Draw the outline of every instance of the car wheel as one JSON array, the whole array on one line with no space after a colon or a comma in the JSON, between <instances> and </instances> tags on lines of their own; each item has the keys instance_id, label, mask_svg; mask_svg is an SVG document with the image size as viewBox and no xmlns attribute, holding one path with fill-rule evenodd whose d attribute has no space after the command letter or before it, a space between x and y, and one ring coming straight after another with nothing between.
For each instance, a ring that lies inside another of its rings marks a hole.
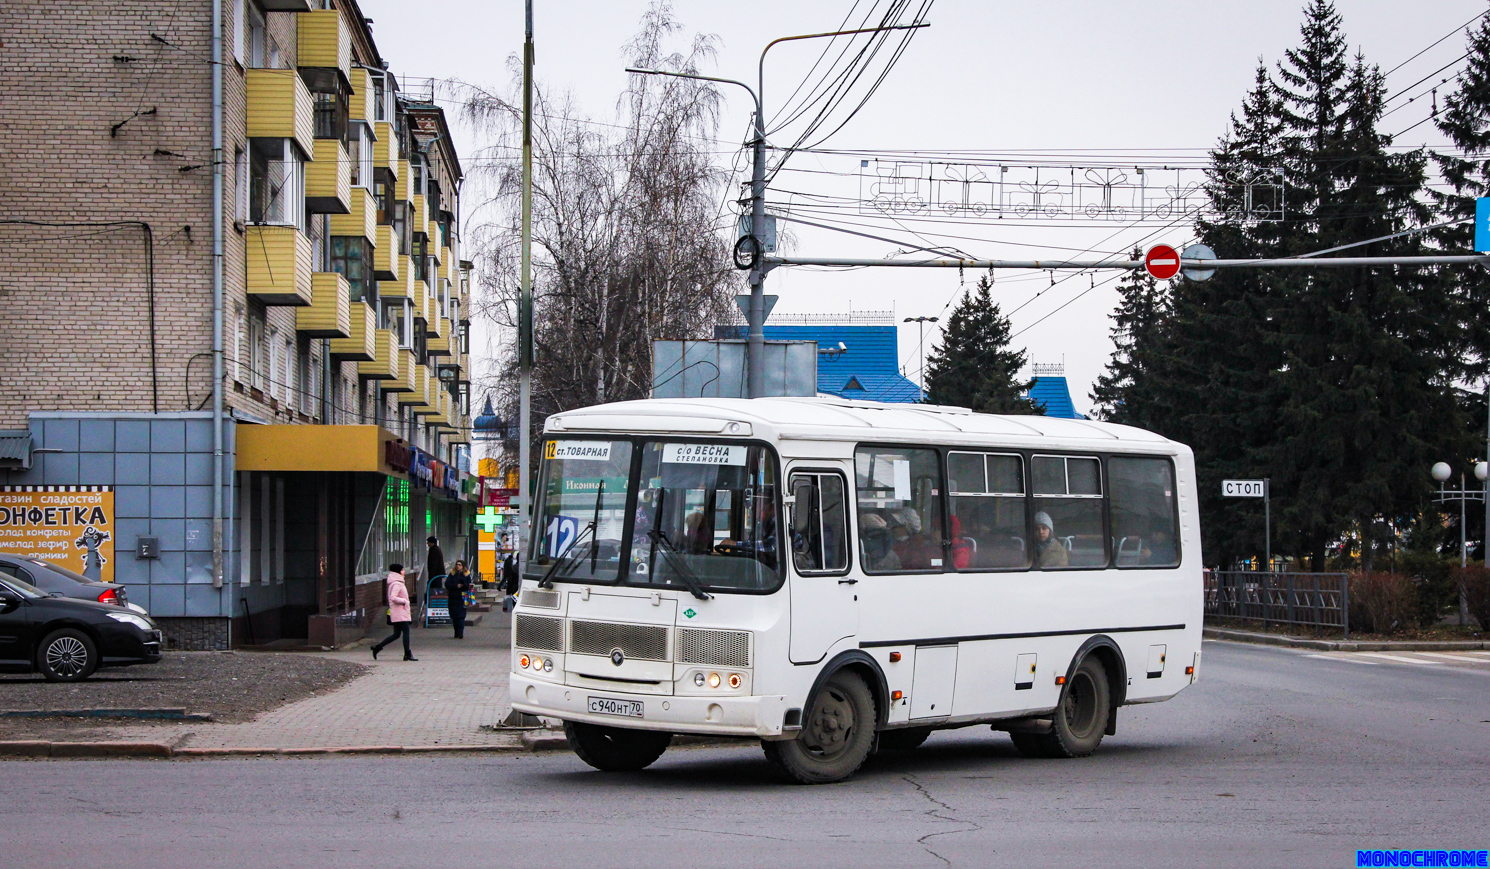
<instances>
[{"instance_id":1,"label":"car wheel","mask_svg":"<svg viewBox=\"0 0 1490 869\"><path fill-rule=\"evenodd\" d=\"M564 728L570 747L584 762L597 769L610 772L623 772L638 771L652 764L664 753L672 738L672 733L608 727L599 725L565 721Z\"/></svg>"},{"instance_id":2,"label":"car wheel","mask_svg":"<svg viewBox=\"0 0 1490 869\"><path fill-rule=\"evenodd\" d=\"M1010 737L1018 751L1026 757L1055 758L1085 757L1094 753L1103 738L1110 708L1110 691L1104 666L1097 658L1090 656L1083 660L1063 689L1060 703L1054 712L1050 733L1011 733Z\"/></svg>"},{"instance_id":3,"label":"car wheel","mask_svg":"<svg viewBox=\"0 0 1490 869\"><path fill-rule=\"evenodd\" d=\"M762 745L768 759L797 782L804 784L830 783L846 779L859 769L868 756L873 745L877 718L874 698L862 678L852 672L840 671L830 676L816 697L796 739L785 741L764 741Z\"/></svg>"},{"instance_id":4,"label":"car wheel","mask_svg":"<svg viewBox=\"0 0 1490 869\"><path fill-rule=\"evenodd\" d=\"M47 636L37 649L36 660L37 667L48 682L68 682L86 680L97 668L100 660L96 646L90 637L81 631L69 628L55 631Z\"/></svg>"}]
</instances>

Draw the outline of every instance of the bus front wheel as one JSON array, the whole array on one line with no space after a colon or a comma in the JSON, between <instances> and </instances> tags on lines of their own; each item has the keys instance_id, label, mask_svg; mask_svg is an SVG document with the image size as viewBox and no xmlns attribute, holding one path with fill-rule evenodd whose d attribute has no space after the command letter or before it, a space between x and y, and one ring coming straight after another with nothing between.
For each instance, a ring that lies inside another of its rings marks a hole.
<instances>
[{"instance_id":1,"label":"bus front wheel","mask_svg":"<svg viewBox=\"0 0 1490 869\"><path fill-rule=\"evenodd\" d=\"M584 762L597 769L609 772L626 772L644 769L662 756L672 739L672 733L617 728L566 721L564 727L570 747Z\"/></svg>"},{"instance_id":2,"label":"bus front wheel","mask_svg":"<svg viewBox=\"0 0 1490 869\"><path fill-rule=\"evenodd\" d=\"M1050 758L1066 758L1085 757L1095 752L1103 737L1110 710L1110 691L1104 666L1095 656L1089 656L1082 661L1064 687L1059 705L1054 713L1050 733L1010 733L1010 737L1020 754L1027 757Z\"/></svg>"},{"instance_id":3,"label":"bus front wheel","mask_svg":"<svg viewBox=\"0 0 1490 869\"><path fill-rule=\"evenodd\" d=\"M788 741L765 741L762 745L768 760L800 784L813 784L836 782L848 778L864 763L874 744L876 709L874 698L863 679L852 672L842 670L829 677L815 698L796 739Z\"/></svg>"}]
</instances>

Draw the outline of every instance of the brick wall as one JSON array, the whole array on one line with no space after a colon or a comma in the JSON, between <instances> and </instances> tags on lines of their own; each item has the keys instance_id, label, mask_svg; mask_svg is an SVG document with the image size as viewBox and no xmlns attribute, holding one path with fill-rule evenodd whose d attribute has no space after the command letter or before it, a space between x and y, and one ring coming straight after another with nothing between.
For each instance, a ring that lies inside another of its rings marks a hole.
<instances>
[{"instance_id":1,"label":"brick wall","mask_svg":"<svg viewBox=\"0 0 1490 869\"><path fill-rule=\"evenodd\" d=\"M229 637L230 627L228 618L156 618L156 622L164 635L166 649L180 651L222 651L230 648Z\"/></svg>"}]
</instances>

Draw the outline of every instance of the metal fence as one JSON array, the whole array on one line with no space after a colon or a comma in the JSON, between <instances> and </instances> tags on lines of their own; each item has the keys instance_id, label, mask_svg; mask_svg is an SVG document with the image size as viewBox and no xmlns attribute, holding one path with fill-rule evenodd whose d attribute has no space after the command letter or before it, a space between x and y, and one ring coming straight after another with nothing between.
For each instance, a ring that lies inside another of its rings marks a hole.
<instances>
[{"instance_id":1,"label":"metal fence","mask_svg":"<svg viewBox=\"0 0 1490 869\"><path fill-rule=\"evenodd\" d=\"M1345 638L1349 637L1349 583L1347 573L1309 573L1242 571L1205 571L1205 617L1235 619L1261 622L1263 626L1284 625L1339 629Z\"/></svg>"}]
</instances>

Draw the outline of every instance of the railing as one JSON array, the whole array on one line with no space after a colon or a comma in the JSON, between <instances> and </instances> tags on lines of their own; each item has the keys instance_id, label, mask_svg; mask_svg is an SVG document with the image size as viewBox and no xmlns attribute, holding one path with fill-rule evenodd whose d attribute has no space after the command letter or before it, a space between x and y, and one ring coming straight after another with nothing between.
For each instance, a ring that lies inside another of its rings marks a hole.
<instances>
[{"instance_id":1,"label":"railing","mask_svg":"<svg viewBox=\"0 0 1490 869\"><path fill-rule=\"evenodd\" d=\"M1234 619L1261 622L1264 628L1279 625L1340 629L1345 638L1349 638L1349 590L1348 573L1303 573L1247 571L1208 571L1204 579L1204 615L1208 618Z\"/></svg>"}]
</instances>

